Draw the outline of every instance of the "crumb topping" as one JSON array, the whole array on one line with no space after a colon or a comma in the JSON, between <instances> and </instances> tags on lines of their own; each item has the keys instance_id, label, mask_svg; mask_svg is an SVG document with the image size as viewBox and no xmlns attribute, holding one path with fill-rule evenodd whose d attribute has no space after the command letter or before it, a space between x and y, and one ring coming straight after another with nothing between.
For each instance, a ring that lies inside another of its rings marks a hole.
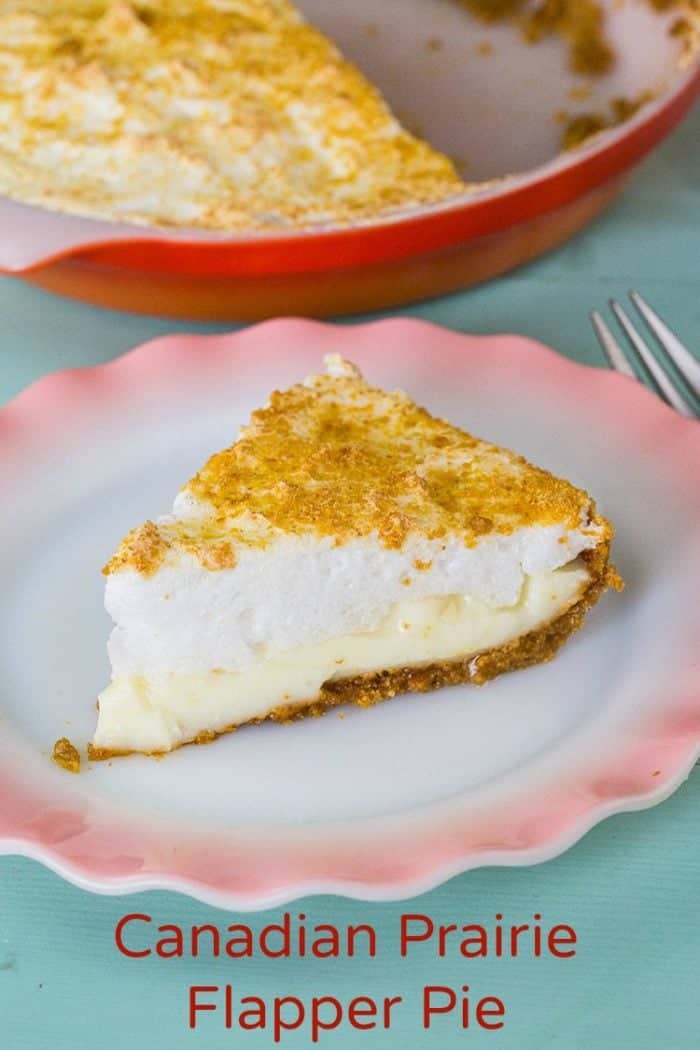
<instances>
[{"instance_id":1,"label":"crumb topping","mask_svg":"<svg viewBox=\"0 0 700 1050\"><path fill-rule=\"evenodd\" d=\"M591 138L603 131L617 126L627 121L654 97L652 92L644 91L638 97L631 99L620 97L612 100L609 113L602 112L582 113L570 117L564 113L563 118L565 126L562 137L562 149L567 150L575 149L584 144Z\"/></svg>"},{"instance_id":2,"label":"crumb topping","mask_svg":"<svg viewBox=\"0 0 700 1050\"><path fill-rule=\"evenodd\" d=\"M554 33L562 36L568 44L571 70L582 75L597 76L610 72L615 63L616 55L606 36L605 11L598 0L539 0L535 4L529 0L457 0L484 22L514 21L519 25L526 40L532 44ZM700 10L697 0L647 0L650 7L661 14L678 9L690 13ZM671 30L679 35L687 31L687 23Z\"/></svg>"},{"instance_id":3,"label":"crumb topping","mask_svg":"<svg viewBox=\"0 0 700 1050\"><path fill-rule=\"evenodd\" d=\"M193 226L231 231L362 220L411 205L441 200L465 188L449 160L399 126L377 90L286 0L55 0L0 0L0 192L24 201L81 214L162 225Z\"/></svg>"},{"instance_id":4,"label":"crumb topping","mask_svg":"<svg viewBox=\"0 0 700 1050\"><path fill-rule=\"evenodd\" d=\"M535 42L556 32L565 38L569 46L571 67L576 72L584 74L601 74L609 71L614 64L615 54L606 39L604 29L604 14L597 0L543 0L534 6L526 0L459 0L474 14L486 21L499 21L509 17L518 21L527 42Z\"/></svg>"},{"instance_id":5,"label":"crumb topping","mask_svg":"<svg viewBox=\"0 0 700 1050\"><path fill-rule=\"evenodd\" d=\"M103 571L107 574L117 571L123 567L129 566L146 576L151 575L161 566L170 544L153 521L148 521L142 525L130 531L124 539L118 550Z\"/></svg>"},{"instance_id":6,"label":"crumb topping","mask_svg":"<svg viewBox=\"0 0 700 1050\"><path fill-rule=\"evenodd\" d=\"M53 748L52 759L55 763L65 770L74 774L79 774L81 767L81 762L80 753L70 740L64 737L56 741Z\"/></svg>"},{"instance_id":7,"label":"crumb topping","mask_svg":"<svg viewBox=\"0 0 700 1050\"><path fill-rule=\"evenodd\" d=\"M436 540L455 536L471 547L488 533L508 534L521 527L555 525L578 529L594 511L588 494L509 451L480 440L431 415L399 391L389 393L369 386L354 367L334 358L328 362L329 374L314 376L284 392L273 393L267 406L257 411L234 444L213 456L183 490L196 512L192 516L167 519L157 525L150 522L128 535L104 571L108 574L130 566L146 576L158 570L170 550L193 553L210 571L234 566L237 546L264 547L282 534L307 535L341 544L363 537L376 537L387 549L400 549L410 535ZM425 571L430 564L418 562L417 571Z\"/></svg>"}]
</instances>

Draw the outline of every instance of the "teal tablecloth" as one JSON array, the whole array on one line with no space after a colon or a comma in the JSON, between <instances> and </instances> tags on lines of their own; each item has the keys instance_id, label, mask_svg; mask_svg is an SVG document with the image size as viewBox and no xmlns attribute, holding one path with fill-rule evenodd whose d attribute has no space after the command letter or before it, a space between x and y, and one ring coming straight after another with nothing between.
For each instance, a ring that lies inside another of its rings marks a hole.
<instances>
[{"instance_id":1,"label":"teal tablecloth","mask_svg":"<svg viewBox=\"0 0 700 1050\"><path fill-rule=\"evenodd\" d=\"M375 960L125 960L112 943L115 922L127 911L147 911L162 922L228 924L236 918L172 894L158 893L130 898L103 898L80 892L28 860L0 858L0 1050L178 1050L184 1048L273 1047L272 1033L225 1031L219 1015L208 1015L195 1033L187 1030L186 993L189 986L233 983L237 995L335 995L343 1001L355 995L402 995L405 1001L391 1031L357 1032L346 1026L324 1037L319 1045L334 1050L352 1047L450 1050L461 1045L528 1050L699 1050L700 1038L700 769L670 801L652 811L610 819L558 860L534 868L477 871L458 878L411 904L371 905L325 897L290 906L294 914L303 909L311 922L370 922L377 928L380 951ZM624 198L588 231L550 257L491 285L405 311L468 332L516 331L540 339L581 362L602 363L587 321L587 311L634 285L645 291L690 343L700 348L700 111L696 113L635 178ZM10 279L0 280L0 402L49 370L104 361L156 334L195 326L100 311L44 295ZM402 961L395 947L399 915L417 910L442 923L489 922L498 911L510 922L524 922L537 911L550 923L571 923L578 932L579 950L574 960L467 961L454 954L443 961L427 950ZM497 994L507 1003L506 1027L497 1032L463 1031L448 1017L428 1033L420 1027L420 992L425 985L470 986L474 996ZM311 1047L307 1029L284 1037L282 1047ZM275 919L276 912L250 919L255 926Z\"/></svg>"}]
</instances>

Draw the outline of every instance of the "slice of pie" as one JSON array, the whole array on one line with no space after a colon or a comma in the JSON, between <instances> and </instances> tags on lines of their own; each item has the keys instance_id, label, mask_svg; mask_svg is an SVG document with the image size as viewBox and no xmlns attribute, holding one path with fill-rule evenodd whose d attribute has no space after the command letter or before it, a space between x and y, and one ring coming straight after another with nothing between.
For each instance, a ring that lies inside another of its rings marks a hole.
<instances>
[{"instance_id":1,"label":"slice of pie","mask_svg":"<svg viewBox=\"0 0 700 1050\"><path fill-rule=\"evenodd\" d=\"M378 92L288 0L55 0L0 0L0 193L28 203L82 215L148 224L239 231L367 221L417 204L438 202L465 189L450 160L403 129Z\"/></svg>"},{"instance_id":2,"label":"slice of pie","mask_svg":"<svg viewBox=\"0 0 700 1050\"><path fill-rule=\"evenodd\" d=\"M326 359L327 371L270 398L231 447L213 456L176 497L173 514L132 530L107 566L106 605L116 624L109 645L114 678L99 698L99 720L90 753L93 759L129 752L165 752L188 742L204 742L243 724L268 719L284 721L351 701L366 706L408 691L425 691L457 683L482 683L500 673L550 659L606 588L619 582L608 556L612 530L587 494L506 450L480 440L430 415L401 392L387 393L368 385L354 366L333 355Z\"/></svg>"}]
</instances>

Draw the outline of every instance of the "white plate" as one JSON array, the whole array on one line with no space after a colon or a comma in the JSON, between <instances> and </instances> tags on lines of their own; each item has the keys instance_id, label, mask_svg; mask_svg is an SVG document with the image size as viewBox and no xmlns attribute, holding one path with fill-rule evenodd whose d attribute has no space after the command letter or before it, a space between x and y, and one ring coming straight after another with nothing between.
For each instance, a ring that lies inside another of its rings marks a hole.
<instances>
[{"instance_id":1,"label":"white plate","mask_svg":"<svg viewBox=\"0 0 700 1050\"><path fill-rule=\"evenodd\" d=\"M0 482L4 494L0 536L0 849L30 853L91 890L117 891L166 885L237 908L261 906L315 889L386 898L411 894L467 867L485 863L523 863L553 856L607 813L659 801L684 779L700 751L697 608L700 579L700 494L686 480L700 476L700 426L679 419L635 383L576 365L517 337L467 338L410 320L349 328L277 321L227 337L173 337L148 345L109 366L47 377L0 413ZM160 761L138 757L91 765L75 778L51 765L53 741L64 734L83 746L94 730L96 696L109 677L101 568L129 527L169 509L175 492L213 450L231 443L240 425L273 388L285 386L318 369L322 353L334 349L356 361L376 384L403 388L434 412L484 437L508 446L590 490L619 531L613 554L628 588L605 597L554 663L500 678L481 689L465 686L300 723L249 728L204 748L188 747Z\"/></svg>"}]
</instances>

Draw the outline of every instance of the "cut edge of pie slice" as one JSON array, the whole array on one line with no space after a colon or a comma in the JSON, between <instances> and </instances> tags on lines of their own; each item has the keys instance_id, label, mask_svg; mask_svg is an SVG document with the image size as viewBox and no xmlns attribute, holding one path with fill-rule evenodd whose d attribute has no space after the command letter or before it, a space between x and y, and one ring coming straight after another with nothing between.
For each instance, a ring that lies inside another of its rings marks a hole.
<instances>
[{"instance_id":1,"label":"cut edge of pie slice","mask_svg":"<svg viewBox=\"0 0 700 1050\"><path fill-rule=\"evenodd\" d=\"M371 388L352 364L330 354L325 372L272 396L230 447L214 455L177 495L172 513L129 532L106 567L106 606L115 623L109 644L113 678L99 698L98 724L88 756L97 760L131 752L160 753L190 742L205 742L242 725L267 719L286 721L350 702L366 707L399 694L468 682L480 684L504 672L551 659L606 588L622 586L609 558L612 529L587 493L505 449L480 440L431 415L403 393Z\"/></svg>"}]
</instances>

